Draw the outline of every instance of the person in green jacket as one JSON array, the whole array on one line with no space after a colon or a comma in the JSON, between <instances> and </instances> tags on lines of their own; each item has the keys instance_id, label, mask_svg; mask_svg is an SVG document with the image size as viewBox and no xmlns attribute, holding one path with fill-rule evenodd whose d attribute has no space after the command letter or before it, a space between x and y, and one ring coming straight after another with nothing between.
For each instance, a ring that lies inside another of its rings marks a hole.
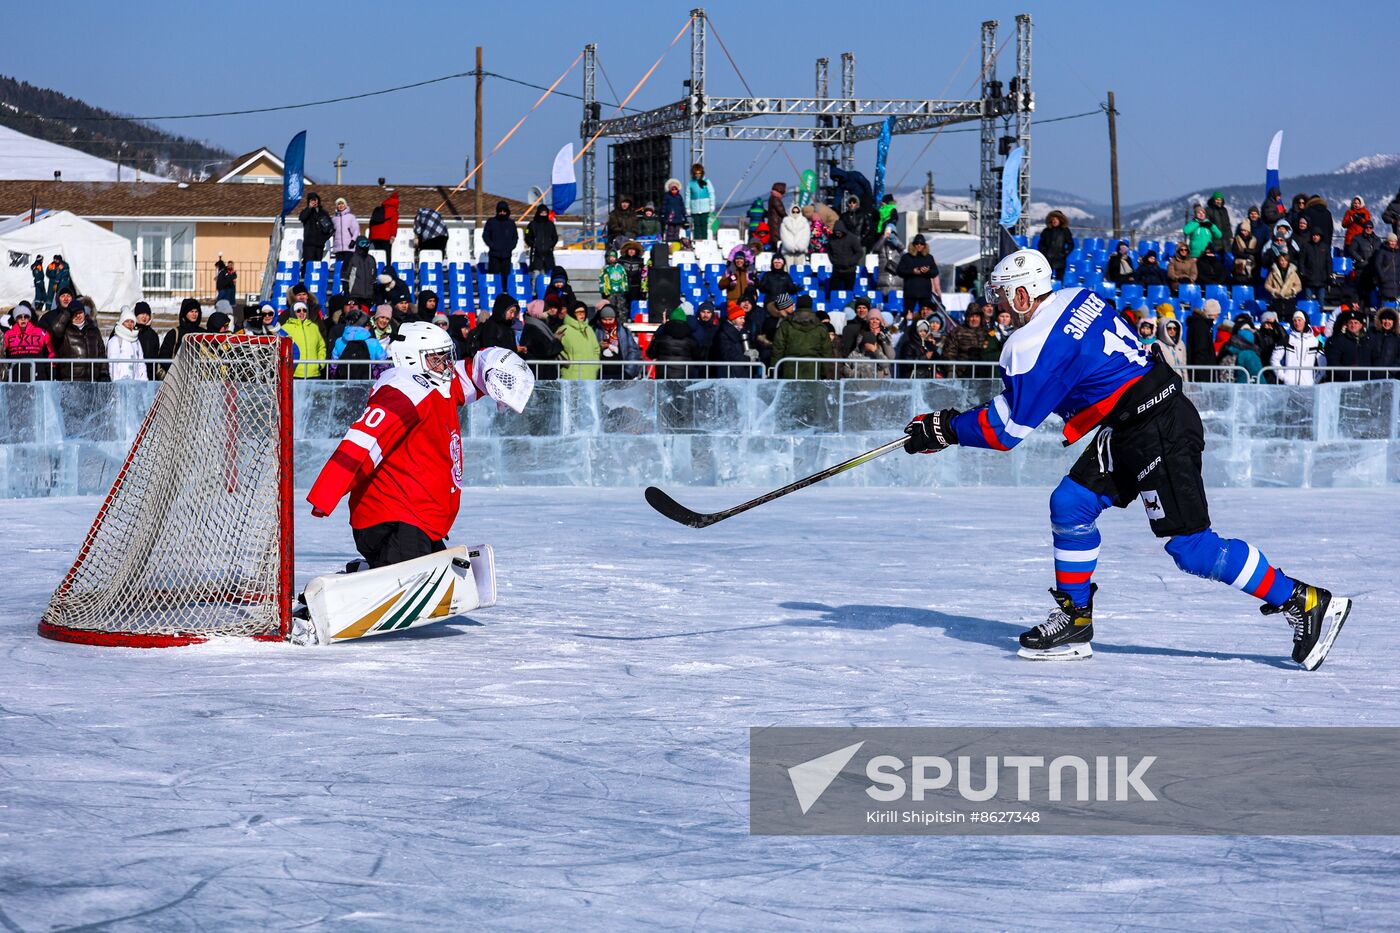
<instances>
[{"instance_id":1,"label":"person in green jacket","mask_svg":"<svg viewBox=\"0 0 1400 933\"><path fill-rule=\"evenodd\" d=\"M621 264L618 249L610 248L606 251L605 265L599 275L599 294L605 298L619 298L622 302L621 307L626 307L625 297L628 290L628 277L626 268Z\"/></svg>"},{"instance_id":2,"label":"person in green jacket","mask_svg":"<svg viewBox=\"0 0 1400 933\"><path fill-rule=\"evenodd\" d=\"M284 318L282 327L298 348L298 359L311 360L327 360L327 349L320 325L320 321L312 317L306 302L296 301L289 312ZM294 371L294 377L299 379L322 378L325 367L321 363L298 364Z\"/></svg>"},{"instance_id":3,"label":"person in green jacket","mask_svg":"<svg viewBox=\"0 0 1400 933\"><path fill-rule=\"evenodd\" d=\"M572 307L562 326L556 331L556 335L563 345L562 360L573 361L597 361L601 359L600 347L596 334L587 322L587 305L577 301ZM578 380L598 380L600 366L572 363L561 367L560 378Z\"/></svg>"},{"instance_id":4,"label":"person in green jacket","mask_svg":"<svg viewBox=\"0 0 1400 933\"><path fill-rule=\"evenodd\" d=\"M1199 203L1194 206L1194 217L1184 225L1183 234L1188 246L1190 258L1199 258L1207 246L1213 242L1223 237L1223 233L1207 217L1205 207Z\"/></svg>"},{"instance_id":5,"label":"person in green jacket","mask_svg":"<svg viewBox=\"0 0 1400 933\"><path fill-rule=\"evenodd\" d=\"M772 358L775 374L783 377L803 379L830 379L835 377L834 366L812 363L800 363L783 367L779 365L784 358L834 358L835 354L831 334L812 309L811 300L807 295L798 299L798 309L779 325L774 337Z\"/></svg>"},{"instance_id":6,"label":"person in green jacket","mask_svg":"<svg viewBox=\"0 0 1400 933\"><path fill-rule=\"evenodd\" d=\"M888 224L898 224L898 209L893 194L886 193L883 197L878 209L878 219L876 230L883 232Z\"/></svg>"}]
</instances>

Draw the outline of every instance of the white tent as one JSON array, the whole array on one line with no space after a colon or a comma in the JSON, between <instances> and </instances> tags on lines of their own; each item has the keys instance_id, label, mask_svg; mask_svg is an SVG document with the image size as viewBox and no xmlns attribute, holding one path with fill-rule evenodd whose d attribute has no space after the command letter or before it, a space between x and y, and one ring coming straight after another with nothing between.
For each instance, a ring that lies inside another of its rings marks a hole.
<instances>
[{"instance_id":1,"label":"white tent","mask_svg":"<svg viewBox=\"0 0 1400 933\"><path fill-rule=\"evenodd\" d=\"M74 286L80 294L92 297L104 322L110 314L112 321L120 307L133 305L142 298L130 240L66 211L48 212L34 223L8 227L0 233L0 306L8 307L22 300L33 300L34 288L30 267L36 253L42 255L46 264L57 254L61 255L70 268Z\"/></svg>"}]
</instances>

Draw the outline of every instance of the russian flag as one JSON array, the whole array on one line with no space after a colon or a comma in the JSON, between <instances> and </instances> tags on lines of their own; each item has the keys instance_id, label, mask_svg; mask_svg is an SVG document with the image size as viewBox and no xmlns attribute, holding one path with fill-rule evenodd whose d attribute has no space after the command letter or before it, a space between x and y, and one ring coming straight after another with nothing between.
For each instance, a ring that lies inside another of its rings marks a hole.
<instances>
[{"instance_id":1,"label":"russian flag","mask_svg":"<svg viewBox=\"0 0 1400 933\"><path fill-rule=\"evenodd\" d=\"M573 162L573 146L571 142L560 149L554 160L551 177L552 210L557 214L562 214L576 199L577 188Z\"/></svg>"}]
</instances>

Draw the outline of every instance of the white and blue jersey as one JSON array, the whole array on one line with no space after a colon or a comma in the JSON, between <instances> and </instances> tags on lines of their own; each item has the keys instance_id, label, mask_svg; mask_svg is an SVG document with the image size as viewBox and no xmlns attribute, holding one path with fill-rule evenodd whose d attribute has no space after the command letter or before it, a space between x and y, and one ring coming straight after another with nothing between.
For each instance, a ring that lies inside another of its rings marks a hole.
<instances>
[{"instance_id":1,"label":"white and blue jersey","mask_svg":"<svg viewBox=\"0 0 1400 933\"><path fill-rule=\"evenodd\" d=\"M1052 412L1065 419L1064 435L1067 444L1077 441L1107 417L1124 393L1152 367L1152 361L1130 325L1098 296L1083 288L1060 289L1041 305L1028 324L1010 334L999 359L1005 391L984 405L956 416L953 422L959 445L1007 451L1033 432Z\"/></svg>"}]
</instances>

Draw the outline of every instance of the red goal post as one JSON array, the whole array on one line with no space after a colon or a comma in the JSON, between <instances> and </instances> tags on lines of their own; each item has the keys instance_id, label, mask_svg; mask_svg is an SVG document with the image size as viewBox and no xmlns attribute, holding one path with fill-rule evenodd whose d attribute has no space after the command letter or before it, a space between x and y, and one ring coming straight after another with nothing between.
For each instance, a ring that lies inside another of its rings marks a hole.
<instances>
[{"instance_id":1,"label":"red goal post","mask_svg":"<svg viewBox=\"0 0 1400 933\"><path fill-rule=\"evenodd\" d=\"M286 337L194 334L186 336L76 557L37 625L41 636L96 646L163 647L196 644L218 635L282 641L289 634L293 587L292 341Z\"/></svg>"}]
</instances>

